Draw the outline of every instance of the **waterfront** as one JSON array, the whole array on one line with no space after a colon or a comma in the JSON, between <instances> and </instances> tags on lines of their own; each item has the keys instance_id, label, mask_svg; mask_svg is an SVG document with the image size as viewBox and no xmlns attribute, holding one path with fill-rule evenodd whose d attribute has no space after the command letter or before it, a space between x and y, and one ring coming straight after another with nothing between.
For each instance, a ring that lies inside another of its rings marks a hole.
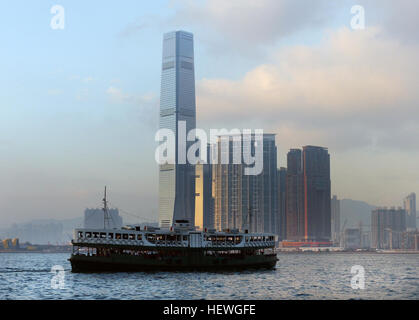
<instances>
[{"instance_id":1,"label":"waterfront","mask_svg":"<svg viewBox=\"0 0 419 320\"><path fill-rule=\"evenodd\" d=\"M135 273L72 274L68 260L69 254L49 254L29 253L25 254L5 253L0 255L0 299L414 299L419 300L419 254L368 254L344 253L338 254L328 253L280 254L277 270L211 273L205 272L171 273L167 272ZM362 265L365 270L365 290L355 290L351 288L351 268L355 265ZM51 280L54 275L51 271L53 265L63 265L65 273L63 289L51 289Z\"/></svg>"}]
</instances>

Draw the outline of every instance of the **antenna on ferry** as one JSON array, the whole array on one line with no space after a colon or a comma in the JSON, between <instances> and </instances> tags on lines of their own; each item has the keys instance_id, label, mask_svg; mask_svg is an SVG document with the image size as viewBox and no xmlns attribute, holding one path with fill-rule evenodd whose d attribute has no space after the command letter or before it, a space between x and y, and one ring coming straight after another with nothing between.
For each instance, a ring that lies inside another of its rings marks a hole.
<instances>
[{"instance_id":1,"label":"antenna on ferry","mask_svg":"<svg viewBox=\"0 0 419 320\"><path fill-rule=\"evenodd\" d=\"M104 221L104 229L108 228L106 226L107 224L109 228L109 216L108 212L107 195L107 188L105 185L104 194L103 203Z\"/></svg>"}]
</instances>

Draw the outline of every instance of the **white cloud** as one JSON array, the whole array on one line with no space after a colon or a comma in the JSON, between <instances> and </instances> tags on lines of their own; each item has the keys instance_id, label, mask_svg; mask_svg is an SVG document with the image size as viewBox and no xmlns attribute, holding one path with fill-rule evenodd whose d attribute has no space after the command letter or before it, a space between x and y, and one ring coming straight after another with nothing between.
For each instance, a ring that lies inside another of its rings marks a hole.
<instances>
[{"instance_id":1,"label":"white cloud","mask_svg":"<svg viewBox=\"0 0 419 320\"><path fill-rule=\"evenodd\" d=\"M310 1L304 0L231 0L227 1L221 0L201 1L187 0L173 1L176 12L173 22L181 25L190 24L199 29L206 38L206 42L221 42L223 46L230 45L246 49L243 54L260 45L270 45L280 38L314 26L322 26L331 16L330 12L336 8L335 4L325 0Z\"/></svg>"},{"instance_id":2,"label":"white cloud","mask_svg":"<svg viewBox=\"0 0 419 320\"><path fill-rule=\"evenodd\" d=\"M301 144L313 143L314 137L318 143L337 148L352 148L371 145L385 146L389 148L415 148L419 151L419 141L413 137L419 136L419 127L415 119L419 119L419 110L417 104L419 100L418 82L419 65L417 59L419 48L414 45L403 44L393 39L383 38L379 28L368 28L363 31L351 31L345 28L334 32L330 31L324 42L315 47L293 46L281 49L276 55L276 59L268 64L263 64L249 71L242 79L235 81L224 79L204 79L199 82L197 89L198 117L208 123L219 122L220 114L223 114L223 121L242 126L247 122L279 132L282 140L293 141L298 137Z\"/></svg>"}]
</instances>

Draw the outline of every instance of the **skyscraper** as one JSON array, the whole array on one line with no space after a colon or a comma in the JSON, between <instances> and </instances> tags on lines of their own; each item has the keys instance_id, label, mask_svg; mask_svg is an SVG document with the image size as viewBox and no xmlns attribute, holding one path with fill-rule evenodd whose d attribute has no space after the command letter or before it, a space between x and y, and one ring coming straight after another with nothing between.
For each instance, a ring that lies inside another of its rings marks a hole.
<instances>
[{"instance_id":1,"label":"skyscraper","mask_svg":"<svg viewBox=\"0 0 419 320\"><path fill-rule=\"evenodd\" d=\"M401 248L401 242L402 234L406 229L406 210L399 208L398 209L394 208L389 209L387 208L380 208L372 211L371 218L371 247L379 249L386 249Z\"/></svg>"},{"instance_id":2,"label":"skyscraper","mask_svg":"<svg viewBox=\"0 0 419 320\"><path fill-rule=\"evenodd\" d=\"M207 147L207 158L206 163L197 163L195 166L196 170L195 185L196 189L195 194L195 226L201 229L206 229L204 228L213 229L214 227L214 205L213 190L212 167L209 160L210 158L210 144Z\"/></svg>"},{"instance_id":3,"label":"skyscraper","mask_svg":"<svg viewBox=\"0 0 419 320\"><path fill-rule=\"evenodd\" d=\"M334 195L331 201L331 235L332 241L336 246L340 244L340 200L336 197L338 196Z\"/></svg>"},{"instance_id":4,"label":"skyscraper","mask_svg":"<svg viewBox=\"0 0 419 320\"><path fill-rule=\"evenodd\" d=\"M286 215L286 186L287 172L287 168L282 167L277 171L277 175L278 183L277 181L278 189L278 213L276 227L276 233L278 234L279 240L286 240L286 230L287 226Z\"/></svg>"},{"instance_id":5,"label":"skyscraper","mask_svg":"<svg viewBox=\"0 0 419 320\"><path fill-rule=\"evenodd\" d=\"M291 149L287 155L286 193L286 240L302 240L304 237L304 222L305 224L304 215L304 190L302 168L302 153L300 149Z\"/></svg>"},{"instance_id":6,"label":"skyscraper","mask_svg":"<svg viewBox=\"0 0 419 320\"><path fill-rule=\"evenodd\" d=\"M304 199L305 239L317 241L330 241L331 235L331 190L330 167L330 156L326 148L314 146L305 146L303 149L303 165L304 187Z\"/></svg>"},{"instance_id":7,"label":"skyscraper","mask_svg":"<svg viewBox=\"0 0 419 320\"><path fill-rule=\"evenodd\" d=\"M404 199L404 208L406 211L407 216L406 219L406 224L408 229L416 229L416 193L412 193Z\"/></svg>"},{"instance_id":8,"label":"skyscraper","mask_svg":"<svg viewBox=\"0 0 419 320\"><path fill-rule=\"evenodd\" d=\"M287 156L287 163L286 200L287 240L298 241L314 241L319 242L330 241L331 233L331 192L330 169L330 157L327 148L311 146L305 146L302 151L299 149L291 149Z\"/></svg>"},{"instance_id":9,"label":"skyscraper","mask_svg":"<svg viewBox=\"0 0 419 320\"><path fill-rule=\"evenodd\" d=\"M196 169L196 179L195 184L196 188L195 199L195 226L202 230L205 228L211 229L214 228L214 216L213 212L214 208L214 200L212 196L212 172L210 164L203 164L199 163L195 165Z\"/></svg>"},{"instance_id":10,"label":"skyscraper","mask_svg":"<svg viewBox=\"0 0 419 320\"><path fill-rule=\"evenodd\" d=\"M176 219L187 219L192 222L194 221L195 191L195 169L193 165L181 163L180 159L187 156L185 151L191 143L182 146L182 141L186 141L186 137L180 137L179 122L186 124L186 133L195 128L196 124L195 84L194 73L194 53L193 34L182 31L177 31L164 34L163 43L163 55L161 85L160 112L160 128L171 129L175 134L176 152L174 163L167 163L159 166L159 225L166 228L171 226Z\"/></svg>"},{"instance_id":11,"label":"skyscraper","mask_svg":"<svg viewBox=\"0 0 419 320\"><path fill-rule=\"evenodd\" d=\"M278 199L277 184L277 151L274 134L263 134L263 168L262 173L255 175L245 175L245 164L233 164L233 148L234 142L232 137L228 137L229 153L229 164L221 164L221 157L223 152L221 148L222 144L220 139L217 144L218 154L218 164L212 164L213 169L214 215L215 228L219 230L228 229L247 229L253 232L275 232L275 228L277 216ZM250 145L253 153L255 142L254 136L252 136ZM243 144L241 150L243 150Z\"/></svg>"}]
</instances>

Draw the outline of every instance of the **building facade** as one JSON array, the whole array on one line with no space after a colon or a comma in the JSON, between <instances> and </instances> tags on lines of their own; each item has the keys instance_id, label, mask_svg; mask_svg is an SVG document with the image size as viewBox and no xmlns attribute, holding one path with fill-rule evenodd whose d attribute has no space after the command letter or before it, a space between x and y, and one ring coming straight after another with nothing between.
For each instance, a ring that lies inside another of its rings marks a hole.
<instances>
[{"instance_id":1,"label":"building facade","mask_svg":"<svg viewBox=\"0 0 419 320\"><path fill-rule=\"evenodd\" d=\"M303 199L304 192L302 166L302 153L300 149L291 149L287 155L287 164L286 187L286 240L302 240L304 236L304 197Z\"/></svg>"},{"instance_id":2,"label":"building facade","mask_svg":"<svg viewBox=\"0 0 419 320\"><path fill-rule=\"evenodd\" d=\"M330 166L330 156L326 148L314 146L305 146L303 149L303 165L304 187L305 240L322 241L330 241L331 235L331 189Z\"/></svg>"},{"instance_id":3,"label":"building facade","mask_svg":"<svg viewBox=\"0 0 419 320\"><path fill-rule=\"evenodd\" d=\"M394 208L389 209L387 208L380 208L372 211L371 218L371 247L377 249L393 249L400 248L402 233L406 231L406 210L399 208L398 209Z\"/></svg>"},{"instance_id":4,"label":"building facade","mask_svg":"<svg viewBox=\"0 0 419 320\"><path fill-rule=\"evenodd\" d=\"M233 153L235 141L232 137L228 137L228 154L229 164L223 164L221 158L226 151L222 149L222 141L219 139L216 146L218 159L217 164L212 165L213 190L214 198L214 227L218 230L231 229L248 230L251 232L275 232L275 228L277 221L278 194L277 189L277 151L274 134L263 134L263 168L262 173L255 175L246 175L245 172L246 165L242 162L238 164L233 163ZM254 136L252 135L250 143L252 154L254 154L255 144ZM245 147L242 136L241 143L241 150L243 151Z\"/></svg>"},{"instance_id":5,"label":"building facade","mask_svg":"<svg viewBox=\"0 0 419 320\"><path fill-rule=\"evenodd\" d=\"M286 216L286 190L287 172L287 168L282 167L277 171L277 175L278 183L277 181L278 189L278 216L276 226L276 233L278 236L279 241L287 239L286 238L287 223Z\"/></svg>"},{"instance_id":6,"label":"building facade","mask_svg":"<svg viewBox=\"0 0 419 320\"><path fill-rule=\"evenodd\" d=\"M195 166L196 168L196 179L195 184L196 188L195 199L195 226L201 230L214 228L214 200L212 192L212 169L210 164L203 164L199 163Z\"/></svg>"},{"instance_id":7,"label":"building facade","mask_svg":"<svg viewBox=\"0 0 419 320\"><path fill-rule=\"evenodd\" d=\"M416 193L412 193L404 199L404 208L406 212L407 216L406 217L406 223L407 229L411 230L415 230L416 228Z\"/></svg>"},{"instance_id":8,"label":"building facade","mask_svg":"<svg viewBox=\"0 0 419 320\"><path fill-rule=\"evenodd\" d=\"M177 31L164 34L163 43L163 52L160 107L160 129L171 129L175 134L175 159L159 166L159 226L166 228L171 227L174 221L180 219L186 219L194 222L195 200L195 169L193 165L179 161L186 158L186 150L192 144L186 142L186 137L179 137L182 131L179 126L185 126L186 134L196 127L196 112L194 66L194 49L193 34L182 31Z\"/></svg>"},{"instance_id":9,"label":"building facade","mask_svg":"<svg viewBox=\"0 0 419 320\"><path fill-rule=\"evenodd\" d=\"M335 246L339 246L340 242L340 232L341 234L340 225L340 201L335 194L332 198L331 203L331 239L333 243Z\"/></svg>"}]
</instances>

